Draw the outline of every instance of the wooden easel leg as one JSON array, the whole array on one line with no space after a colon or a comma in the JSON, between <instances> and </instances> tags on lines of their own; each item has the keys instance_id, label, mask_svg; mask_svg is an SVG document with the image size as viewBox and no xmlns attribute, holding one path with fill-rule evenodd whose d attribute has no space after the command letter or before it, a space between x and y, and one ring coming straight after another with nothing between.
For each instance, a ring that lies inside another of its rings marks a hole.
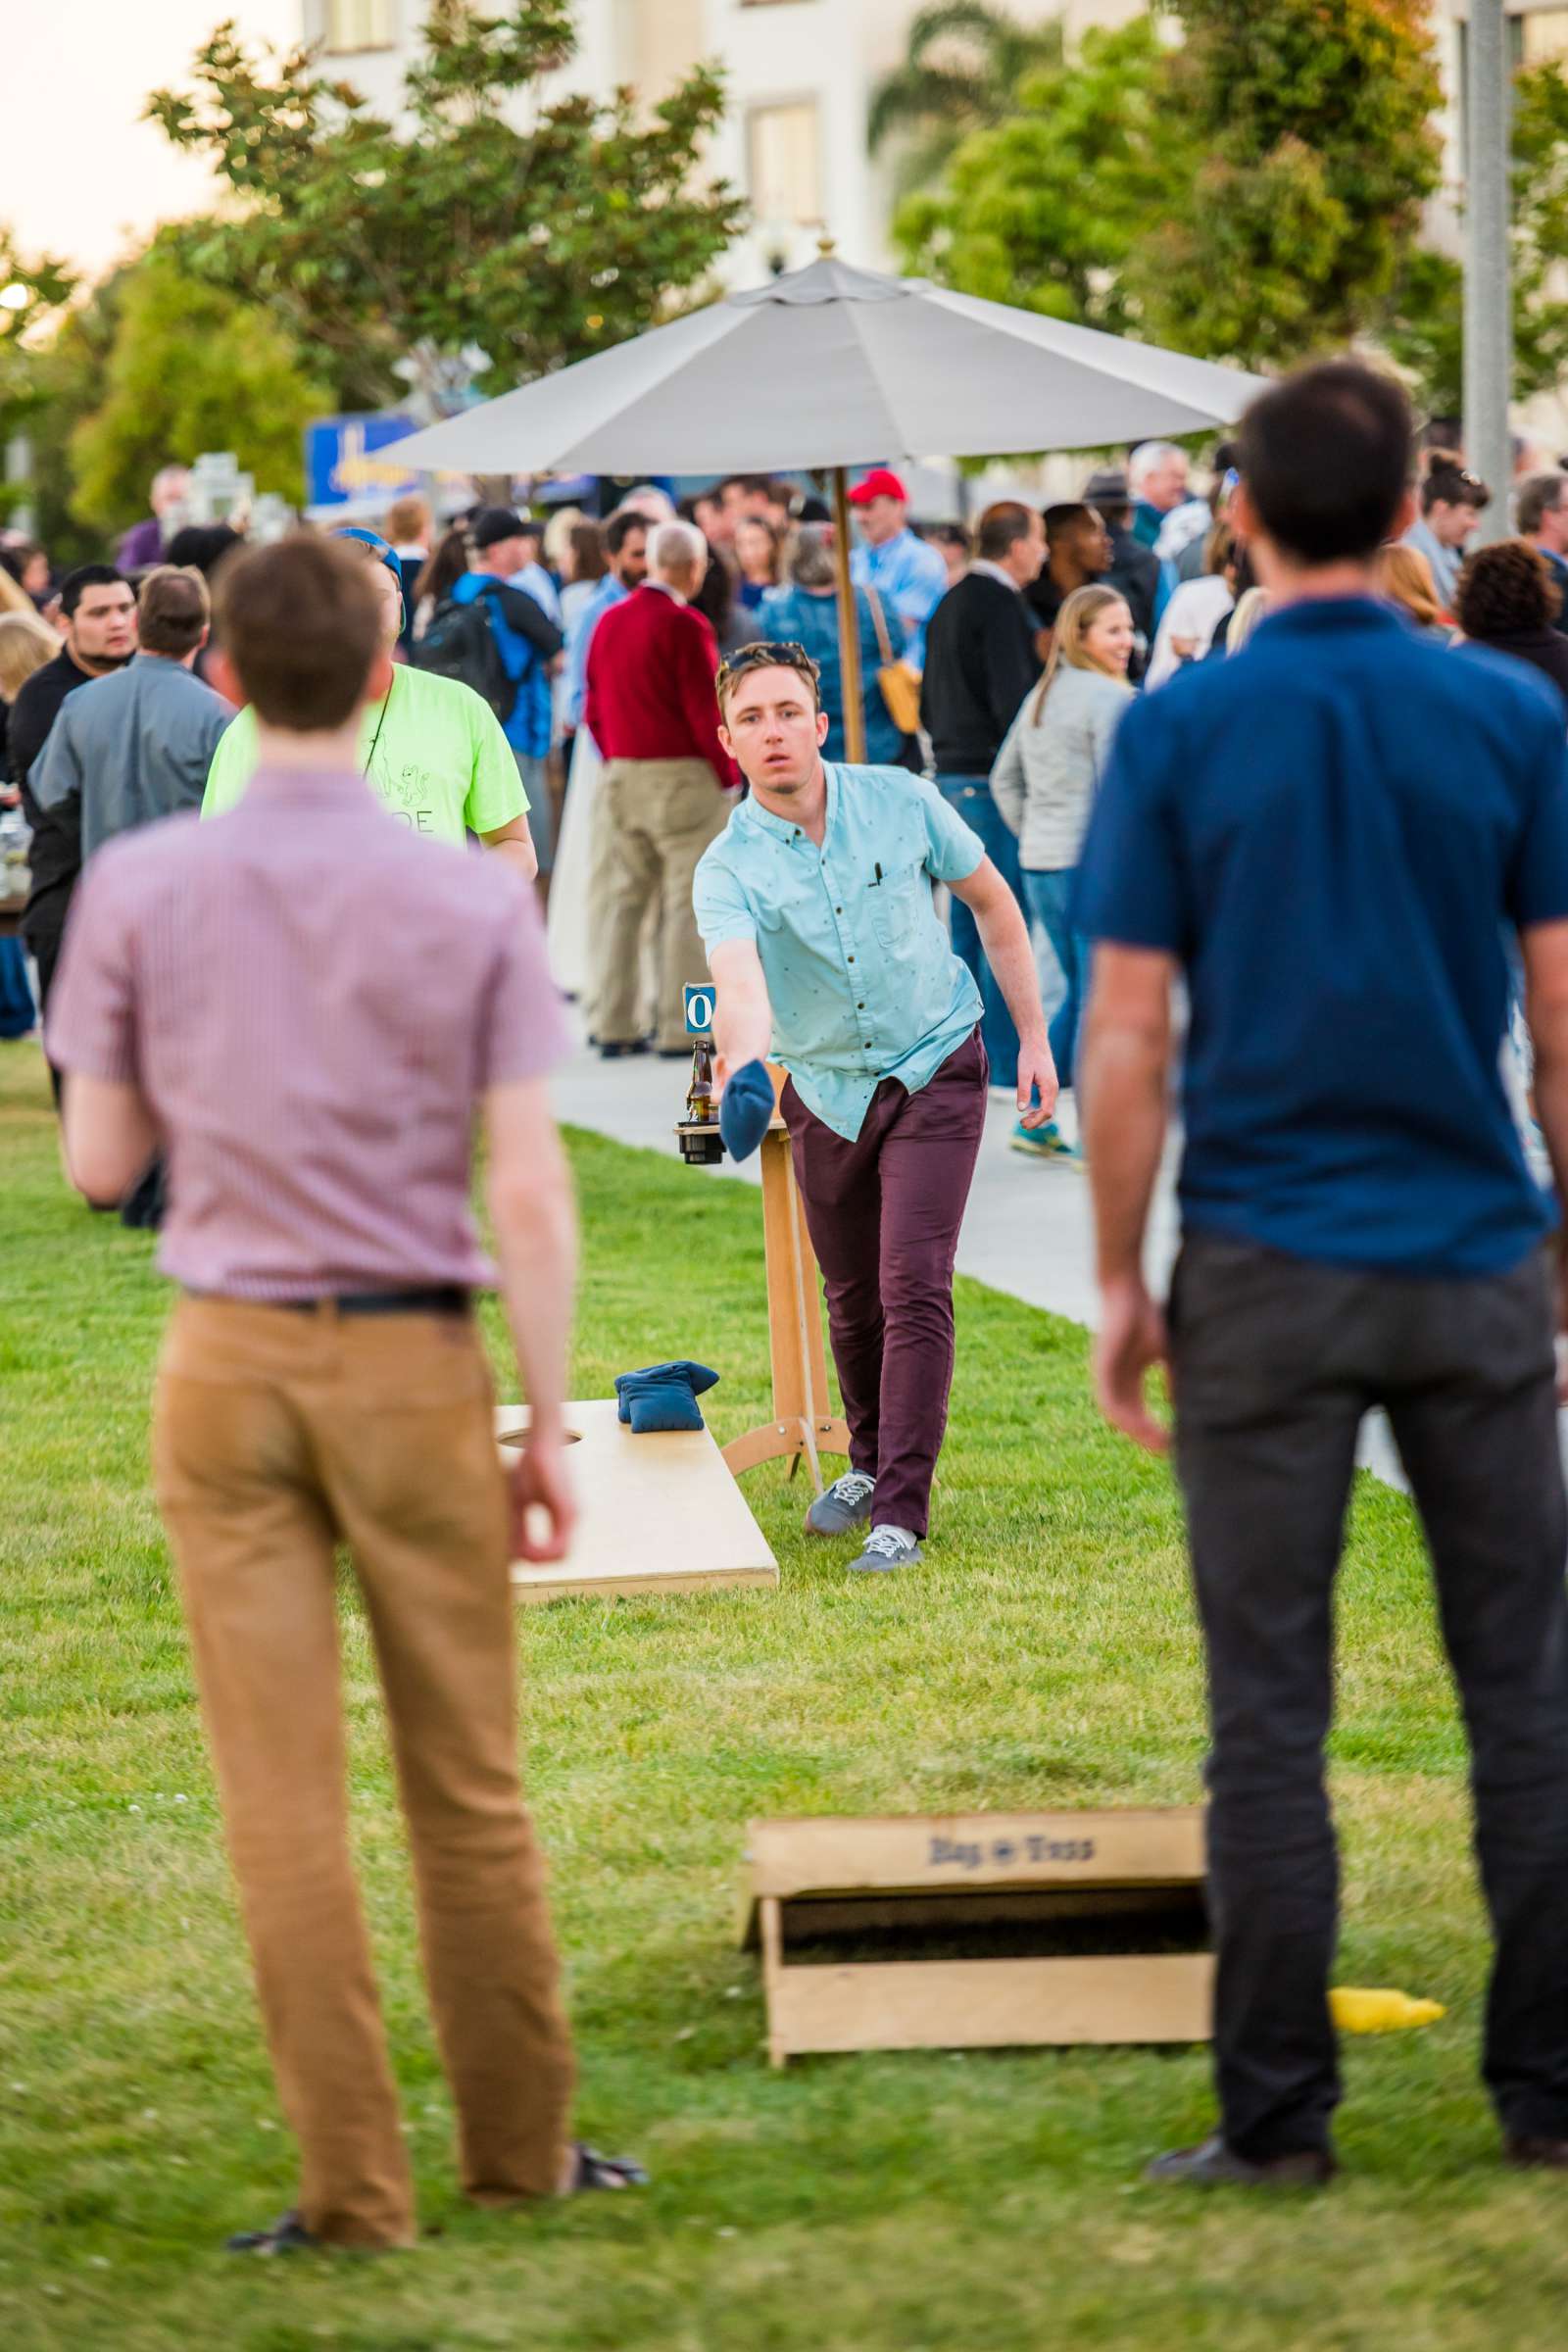
<instances>
[{"instance_id":1,"label":"wooden easel leg","mask_svg":"<svg viewBox=\"0 0 1568 2352\"><path fill-rule=\"evenodd\" d=\"M807 1391L802 1417L802 1427L815 1494L819 1496L825 1492L818 1453L816 1422L827 1410L825 1360L823 1354L816 1280L817 1270L806 1228L804 1210L790 1166L790 1200L792 1216L792 1258L800 1351Z\"/></svg>"},{"instance_id":2,"label":"wooden easel leg","mask_svg":"<svg viewBox=\"0 0 1568 2352\"><path fill-rule=\"evenodd\" d=\"M787 1131L780 1120L765 1136L761 1149L761 1176L773 1403L772 1421L738 1438L723 1449L725 1460L736 1476L763 1461L788 1456L793 1479L804 1454L816 1495L824 1491L820 1454L849 1452L848 1425L831 1412L819 1298L819 1278L794 1175Z\"/></svg>"},{"instance_id":3,"label":"wooden easel leg","mask_svg":"<svg viewBox=\"0 0 1568 2352\"><path fill-rule=\"evenodd\" d=\"M776 2070L784 2069L787 2055L776 2020L774 1990L783 1966L780 1902L778 1896L762 1896L759 1905L765 2005L767 2014L769 2065Z\"/></svg>"}]
</instances>

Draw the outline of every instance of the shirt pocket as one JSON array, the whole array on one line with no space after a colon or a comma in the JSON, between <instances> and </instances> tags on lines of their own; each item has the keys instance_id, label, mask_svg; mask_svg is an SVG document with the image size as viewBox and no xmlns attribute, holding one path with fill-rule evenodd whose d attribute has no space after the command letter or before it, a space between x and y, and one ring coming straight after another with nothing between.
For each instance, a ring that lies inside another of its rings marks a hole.
<instances>
[{"instance_id":1,"label":"shirt pocket","mask_svg":"<svg viewBox=\"0 0 1568 2352\"><path fill-rule=\"evenodd\" d=\"M881 881L867 891L872 929L881 946L891 954L906 954L917 940L922 921L931 912L932 899L930 881L922 865L912 865L885 873Z\"/></svg>"}]
</instances>

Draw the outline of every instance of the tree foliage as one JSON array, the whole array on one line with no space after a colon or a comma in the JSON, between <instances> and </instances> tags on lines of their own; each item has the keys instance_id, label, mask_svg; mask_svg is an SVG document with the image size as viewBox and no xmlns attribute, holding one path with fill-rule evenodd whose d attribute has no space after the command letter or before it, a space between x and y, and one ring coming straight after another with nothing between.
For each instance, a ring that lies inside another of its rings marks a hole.
<instances>
[{"instance_id":1,"label":"tree foliage","mask_svg":"<svg viewBox=\"0 0 1568 2352\"><path fill-rule=\"evenodd\" d=\"M1166 338L1200 354L1231 356L1250 366L1279 364L1345 343L1379 319L1441 174L1441 147L1435 124L1442 87L1424 0L1256 0L1241 9L1231 0L1177 0L1186 39L1169 61L1173 101L1187 116L1205 156L1185 202L1152 243L1155 319Z\"/></svg>"},{"instance_id":2,"label":"tree foliage","mask_svg":"<svg viewBox=\"0 0 1568 2352\"><path fill-rule=\"evenodd\" d=\"M1568 251L1568 81L1554 61L1522 72L1515 79L1512 132L1512 289L1514 319L1514 397L1522 401L1555 387L1568 368L1568 302L1563 293L1560 263ZM1414 376L1422 403L1436 416L1458 416L1462 411L1463 293L1461 265L1447 253L1426 247L1411 255L1402 276L1388 341L1396 360Z\"/></svg>"},{"instance_id":3,"label":"tree foliage","mask_svg":"<svg viewBox=\"0 0 1568 2352\"><path fill-rule=\"evenodd\" d=\"M77 521L109 538L146 512L147 483L160 465L174 457L188 461L204 451L230 450L261 490L275 491L297 504L302 496L302 437L304 425L329 404L326 388L311 379L289 338L261 306L243 302L189 277L171 245L159 244L125 274L118 291L111 341L103 357L93 408L76 422L70 435L69 458L74 477L71 511Z\"/></svg>"},{"instance_id":4,"label":"tree foliage","mask_svg":"<svg viewBox=\"0 0 1568 2352\"><path fill-rule=\"evenodd\" d=\"M30 453L30 472L24 495L39 536L59 565L66 567L103 555L102 538L77 522L70 510L74 484L70 443L75 427L101 404L123 293L137 264L122 265L59 316L47 336L25 354L24 394L15 414L26 432Z\"/></svg>"},{"instance_id":5,"label":"tree foliage","mask_svg":"<svg viewBox=\"0 0 1568 2352\"><path fill-rule=\"evenodd\" d=\"M909 28L905 59L885 76L872 94L867 125L868 146L874 155L890 144L900 148L896 184L902 194L936 183L959 144L971 130L1003 122L1011 115L1021 83L1042 67L1059 67L1065 54L1060 19L1026 25L1005 9L985 5L983 0L940 0L918 12Z\"/></svg>"},{"instance_id":6,"label":"tree foliage","mask_svg":"<svg viewBox=\"0 0 1568 2352\"><path fill-rule=\"evenodd\" d=\"M37 350L39 342L64 310L75 288L74 275L64 262L49 256L24 259L9 227L0 222L0 444L31 424L42 397L38 378Z\"/></svg>"},{"instance_id":7,"label":"tree foliage","mask_svg":"<svg viewBox=\"0 0 1568 2352\"><path fill-rule=\"evenodd\" d=\"M907 197L896 215L895 232L906 264L975 295L1027 307L1116 332L1137 326L1142 308L1138 254L1171 197L1195 172L1199 158L1183 119L1167 102L1168 62L1150 19L1141 19L1116 31L1090 30L1076 59L1035 69L1017 89L1006 121L967 137L952 158L942 189Z\"/></svg>"},{"instance_id":8,"label":"tree foliage","mask_svg":"<svg viewBox=\"0 0 1568 2352\"><path fill-rule=\"evenodd\" d=\"M504 15L483 15L467 0L434 0L419 53L406 74L402 120L386 122L348 84L320 76L308 51L256 52L225 23L196 57L192 91L154 93L146 111L176 146L206 156L238 200L237 210L190 226L181 239L188 268L217 289L268 303L351 405L374 405L397 391L392 366L421 342L447 353L477 344L493 361L483 388L497 391L601 350L648 326L674 291L697 283L743 223L745 208L723 180L702 178L699 154L722 114L722 86L712 71L699 68L645 116L629 88L605 103L577 94L547 100L540 84L569 59L574 43L569 0L519 0ZM526 105L527 128L509 119Z\"/></svg>"},{"instance_id":9,"label":"tree foliage","mask_svg":"<svg viewBox=\"0 0 1568 2352\"><path fill-rule=\"evenodd\" d=\"M940 190L905 201L895 228L907 262L965 289L1251 367L1280 365L1343 343L1379 322L1440 172L1440 149L1430 121L1440 90L1420 0L1178 0L1186 41L1166 45L1151 16L1112 33L1088 33L1072 59L1027 75L1004 122L972 132L954 153Z\"/></svg>"}]
</instances>

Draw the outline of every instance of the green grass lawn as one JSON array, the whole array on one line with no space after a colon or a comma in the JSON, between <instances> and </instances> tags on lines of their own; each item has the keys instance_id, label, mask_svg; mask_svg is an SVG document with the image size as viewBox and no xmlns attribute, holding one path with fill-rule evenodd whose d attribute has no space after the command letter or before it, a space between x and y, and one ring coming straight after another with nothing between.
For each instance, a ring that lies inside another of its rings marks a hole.
<instances>
[{"instance_id":1,"label":"green grass lawn","mask_svg":"<svg viewBox=\"0 0 1568 2352\"><path fill-rule=\"evenodd\" d=\"M959 1286L959 1368L927 1561L898 1580L849 1580L837 1551L800 1539L801 1487L764 1468L747 1490L782 1563L781 1590L637 1604L568 1603L521 1617L528 1782L549 1850L581 2057L580 2123L599 2144L645 2158L650 2191L512 2217L469 2212L453 2190L448 2104L420 1996L402 1840L362 1626L347 1634L357 1833L428 2237L408 2257L237 2265L219 2242L287 2204L294 2179L255 2019L175 1602L144 1471L148 1387L166 1301L146 1240L84 1212L64 1191L36 1051L0 1050L0 2337L9 2352L184 2346L191 2352L445 2352L494 2346L587 2352L990 2352L1033 2346L1442 2352L1560 2345L1568 2333L1568 2181L1505 2175L1474 2068L1485 1952L1468 1856L1463 1753L1408 1507L1363 1480L1342 1590L1343 1676L1333 1779L1348 1859L1342 1982L1399 1984L1449 2004L1435 2030L1349 2046L1341 2184L1308 2201L1193 2200L1139 2181L1145 2156L1202 2131L1210 2110L1202 2051L917 2055L814 2060L768 2072L757 1972L732 1939L744 1823L753 1815L1188 1802L1199 1794L1202 1694L1168 1472L1107 1436L1089 1404L1082 1333L969 1283ZM722 1440L759 1416L766 1358L758 1198L662 1159L575 1137L586 1251L574 1393L600 1395L626 1365L689 1351L721 1368L709 1415Z\"/></svg>"}]
</instances>

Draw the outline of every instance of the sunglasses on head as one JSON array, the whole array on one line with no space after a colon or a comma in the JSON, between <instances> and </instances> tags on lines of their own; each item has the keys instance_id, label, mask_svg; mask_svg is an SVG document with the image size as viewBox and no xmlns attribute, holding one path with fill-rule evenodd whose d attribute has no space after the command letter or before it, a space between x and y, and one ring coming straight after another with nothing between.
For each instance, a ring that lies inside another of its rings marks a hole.
<instances>
[{"instance_id":1,"label":"sunglasses on head","mask_svg":"<svg viewBox=\"0 0 1568 2352\"><path fill-rule=\"evenodd\" d=\"M720 679L732 678L750 669L767 666L786 666L797 670L814 681L818 674L818 665L799 642L760 641L748 644L723 662L718 674Z\"/></svg>"}]
</instances>

